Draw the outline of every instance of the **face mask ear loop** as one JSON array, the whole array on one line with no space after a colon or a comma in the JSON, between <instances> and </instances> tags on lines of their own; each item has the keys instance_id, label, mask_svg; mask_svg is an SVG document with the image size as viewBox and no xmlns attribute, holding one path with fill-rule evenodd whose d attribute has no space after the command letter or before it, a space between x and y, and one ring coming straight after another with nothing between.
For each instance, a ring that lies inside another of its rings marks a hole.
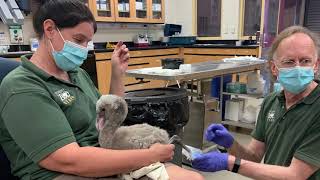
<instances>
[{"instance_id":1,"label":"face mask ear loop","mask_svg":"<svg viewBox=\"0 0 320 180\"><path fill-rule=\"evenodd\" d=\"M65 41L59 29L60 28L57 28L58 32L63 40L65 43ZM53 51L55 51L55 50L50 39L49 38L49 42Z\"/></svg>"},{"instance_id":2,"label":"face mask ear loop","mask_svg":"<svg viewBox=\"0 0 320 180\"><path fill-rule=\"evenodd\" d=\"M58 27L57 29L60 35L64 42L65 42L65 40L60 31Z\"/></svg>"},{"instance_id":3,"label":"face mask ear loop","mask_svg":"<svg viewBox=\"0 0 320 180\"><path fill-rule=\"evenodd\" d=\"M49 38L49 42L51 47L54 52L55 50L50 39Z\"/></svg>"},{"instance_id":4,"label":"face mask ear loop","mask_svg":"<svg viewBox=\"0 0 320 180\"><path fill-rule=\"evenodd\" d=\"M276 61L272 59L271 61L274 65L279 72L279 69L275 62Z\"/></svg>"},{"instance_id":5,"label":"face mask ear loop","mask_svg":"<svg viewBox=\"0 0 320 180\"><path fill-rule=\"evenodd\" d=\"M276 77L276 81L279 82L279 77L280 69L273 60L274 65L276 68L278 72L278 75Z\"/></svg>"}]
</instances>

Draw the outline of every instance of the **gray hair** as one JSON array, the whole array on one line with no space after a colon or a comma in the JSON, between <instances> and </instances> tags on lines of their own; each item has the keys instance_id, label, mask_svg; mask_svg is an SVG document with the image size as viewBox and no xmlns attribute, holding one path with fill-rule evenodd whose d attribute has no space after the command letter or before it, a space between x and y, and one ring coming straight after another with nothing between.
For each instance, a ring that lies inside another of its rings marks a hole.
<instances>
[{"instance_id":1,"label":"gray hair","mask_svg":"<svg viewBox=\"0 0 320 180\"><path fill-rule=\"evenodd\" d=\"M269 52L268 55L269 60L273 60L279 45L283 40L297 33L302 33L310 37L314 43L316 50L316 56L317 58L320 57L320 42L319 35L314 33L308 29L304 27L300 26L291 26L282 31L275 39Z\"/></svg>"}]
</instances>

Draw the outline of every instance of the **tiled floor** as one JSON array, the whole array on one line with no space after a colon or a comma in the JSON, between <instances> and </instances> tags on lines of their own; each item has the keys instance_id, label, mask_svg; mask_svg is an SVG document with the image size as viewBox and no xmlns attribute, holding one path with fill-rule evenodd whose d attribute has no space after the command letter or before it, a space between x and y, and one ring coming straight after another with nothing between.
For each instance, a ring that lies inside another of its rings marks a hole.
<instances>
[{"instance_id":1,"label":"tiled floor","mask_svg":"<svg viewBox=\"0 0 320 180\"><path fill-rule=\"evenodd\" d=\"M218 172L210 173L204 172L200 172L205 178L207 180L250 180L250 178L245 177L238 174L233 173L226 171L222 171ZM248 135L241 134L237 133L232 133L237 141L241 144L246 145L250 143L251 137ZM190 169L192 168L185 166L185 168Z\"/></svg>"}]
</instances>

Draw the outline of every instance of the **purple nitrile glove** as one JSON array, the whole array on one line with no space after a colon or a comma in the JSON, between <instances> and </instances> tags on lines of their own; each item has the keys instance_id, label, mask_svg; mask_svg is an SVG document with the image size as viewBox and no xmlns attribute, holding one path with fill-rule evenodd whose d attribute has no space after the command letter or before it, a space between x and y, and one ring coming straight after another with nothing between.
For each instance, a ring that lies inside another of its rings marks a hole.
<instances>
[{"instance_id":1,"label":"purple nitrile glove","mask_svg":"<svg viewBox=\"0 0 320 180\"><path fill-rule=\"evenodd\" d=\"M228 154L226 153L222 153L214 151L208 153L202 154L196 157L192 162L192 167L198 170L208 172L214 172L224 170L228 170Z\"/></svg>"},{"instance_id":2,"label":"purple nitrile glove","mask_svg":"<svg viewBox=\"0 0 320 180\"><path fill-rule=\"evenodd\" d=\"M234 141L233 137L231 135L228 131L223 125L219 124L211 124L207 129L205 133L205 137L207 140L215 143L226 148L230 148L232 145Z\"/></svg>"}]
</instances>

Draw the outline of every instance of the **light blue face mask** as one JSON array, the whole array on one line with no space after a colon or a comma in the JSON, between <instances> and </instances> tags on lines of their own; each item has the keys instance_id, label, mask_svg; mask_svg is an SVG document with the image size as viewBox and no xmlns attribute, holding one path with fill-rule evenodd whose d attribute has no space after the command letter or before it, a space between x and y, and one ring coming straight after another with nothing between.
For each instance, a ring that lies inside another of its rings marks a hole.
<instances>
[{"instance_id":1,"label":"light blue face mask","mask_svg":"<svg viewBox=\"0 0 320 180\"><path fill-rule=\"evenodd\" d=\"M55 51L50 40L50 44L51 44L53 50L52 53L54 59L57 66L61 69L65 71L68 71L73 70L81 66L83 63L87 58L88 53L88 49L85 47L83 47L75 43L64 39L59 30L58 28L58 31L64 42L64 46L62 50L60 51Z\"/></svg>"},{"instance_id":2,"label":"light blue face mask","mask_svg":"<svg viewBox=\"0 0 320 180\"><path fill-rule=\"evenodd\" d=\"M278 68L279 70L279 75L278 80L285 90L289 91L289 92L294 94L298 94L305 90L309 84L313 81L314 77L314 72L313 67L305 67L295 66L297 67L289 68Z\"/></svg>"}]
</instances>

